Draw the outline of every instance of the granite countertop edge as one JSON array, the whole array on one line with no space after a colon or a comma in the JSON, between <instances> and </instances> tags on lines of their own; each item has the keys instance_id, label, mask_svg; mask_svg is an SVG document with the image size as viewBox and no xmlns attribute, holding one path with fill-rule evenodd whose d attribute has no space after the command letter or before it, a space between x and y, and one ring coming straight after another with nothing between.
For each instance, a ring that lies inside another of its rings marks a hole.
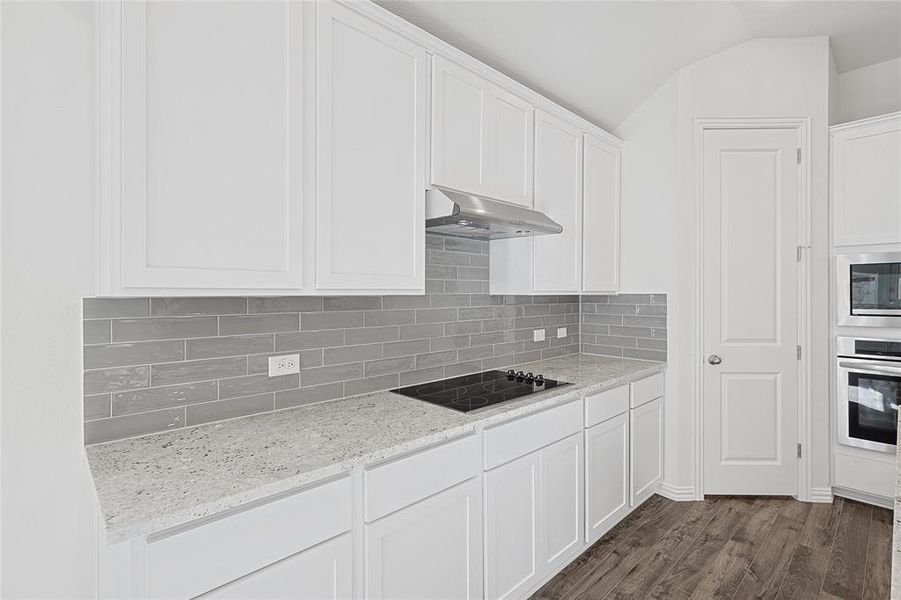
<instances>
[{"instance_id":1,"label":"granite countertop edge","mask_svg":"<svg viewBox=\"0 0 901 600\"><path fill-rule=\"evenodd\" d=\"M605 357L593 357L637 364L635 370L623 375L590 382L576 382L547 391L537 398L523 400L475 413L461 414L470 420L425 435L383 447L348 458L282 478L213 500L194 504L188 507L145 518L136 518L116 523L115 517L104 510L103 494L97 493L106 526L106 543L113 544L151 535L198 520L219 516L224 513L289 492L338 478L359 466L368 466L396 458L473 432L477 429L508 421L583 397L592 395L665 371L667 363ZM397 396L389 392L379 392L356 397L324 402L338 407L343 402L367 400L377 401L386 395ZM545 368L548 363L560 363L583 355L570 355L547 361L525 364L517 367L541 366L548 377L555 376L553 367ZM92 463L96 486L98 477L109 476L96 473ZM112 442L103 446L114 446L121 442ZM89 451L89 463L93 462Z\"/></svg>"}]
</instances>

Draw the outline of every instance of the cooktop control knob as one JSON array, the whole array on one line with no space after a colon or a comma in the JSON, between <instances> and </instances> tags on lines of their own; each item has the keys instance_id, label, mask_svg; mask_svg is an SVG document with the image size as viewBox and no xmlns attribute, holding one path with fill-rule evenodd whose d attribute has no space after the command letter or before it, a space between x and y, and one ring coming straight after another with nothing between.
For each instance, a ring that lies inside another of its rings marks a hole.
<instances>
[{"instance_id":1,"label":"cooktop control knob","mask_svg":"<svg viewBox=\"0 0 901 600\"><path fill-rule=\"evenodd\" d=\"M535 379L535 378L532 372L528 372L525 377L525 378L528 383L532 383Z\"/></svg>"},{"instance_id":2,"label":"cooktop control knob","mask_svg":"<svg viewBox=\"0 0 901 600\"><path fill-rule=\"evenodd\" d=\"M544 385L545 381L542 374L538 374L536 378L535 379L534 383L539 386Z\"/></svg>"},{"instance_id":3,"label":"cooktop control knob","mask_svg":"<svg viewBox=\"0 0 901 600\"><path fill-rule=\"evenodd\" d=\"M512 369L511 369L506 372L507 377L512 380L516 375L515 371Z\"/></svg>"},{"instance_id":4,"label":"cooktop control knob","mask_svg":"<svg viewBox=\"0 0 901 600\"><path fill-rule=\"evenodd\" d=\"M525 375L523 371L519 371L516 375L517 381L518 381L522 382L525 377Z\"/></svg>"}]
</instances>

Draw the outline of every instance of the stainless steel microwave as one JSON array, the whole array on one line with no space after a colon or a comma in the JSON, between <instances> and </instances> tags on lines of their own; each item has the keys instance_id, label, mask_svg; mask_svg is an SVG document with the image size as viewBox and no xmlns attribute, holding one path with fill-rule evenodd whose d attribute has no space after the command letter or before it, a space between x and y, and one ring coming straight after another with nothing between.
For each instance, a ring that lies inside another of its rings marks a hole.
<instances>
[{"instance_id":1,"label":"stainless steel microwave","mask_svg":"<svg viewBox=\"0 0 901 600\"><path fill-rule=\"evenodd\" d=\"M838 299L837 304L837 321L839 325L852 326L869 326L901 328L901 252L888 252L884 253L852 254L841 254L836 257Z\"/></svg>"}]
</instances>

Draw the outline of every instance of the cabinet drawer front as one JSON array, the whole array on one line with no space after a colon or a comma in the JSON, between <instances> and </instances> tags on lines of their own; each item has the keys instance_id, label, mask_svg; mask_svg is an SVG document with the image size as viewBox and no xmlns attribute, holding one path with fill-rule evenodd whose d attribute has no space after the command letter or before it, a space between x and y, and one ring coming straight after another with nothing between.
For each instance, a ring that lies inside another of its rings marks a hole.
<instances>
[{"instance_id":1,"label":"cabinet drawer front","mask_svg":"<svg viewBox=\"0 0 901 600\"><path fill-rule=\"evenodd\" d=\"M620 387L605 391L585 398L585 428L590 427L627 411L630 406L630 387L625 385Z\"/></svg>"},{"instance_id":2,"label":"cabinet drawer front","mask_svg":"<svg viewBox=\"0 0 901 600\"><path fill-rule=\"evenodd\" d=\"M479 475L478 440L474 434L464 438L414 454L374 468L364 472L365 521L370 522L473 477Z\"/></svg>"},{"instance_id":3,"label":"cabinet drawer front","mask_svg":"<svg viewBox=\"0 0 901 600\"><path fill-rule=\"evenodd\" d=\"M147 597L152 598L186 598L193 597L239 578L349 530L351 526L351 487L349 477L305 491L226 517L150 541L147 546Z\"/></svg>"},{"instance_id":4,"label":"cabinet drawer front","mask_svg":"<svg viewBox=\"0 0 901 600\"><path fill-rule=\"evenodd\" d=\"M575 401L527 416L509 423L503 424L485 431L484 468L490 469L541 448L581 430L582 426L582 403Z\"/></svg>"},{"instance_id":5,"label":"cabinet drawer front","mask_svg":"<svg viewBox=\"0 0 901 600\"><path fill-rule=\"evenodd\" d=\"M352 545L350 532L345 534L265 568L246 577L202 596L202 600L236 600L288 598L295 600L351 599L351 573Z\"/></svg>"},{"instance_id":6,"label":"cabinet drawer front","mask_svg":"<svg viewBox=\"0 0 901 600\"><path fill-rule=\"evenodd\" d=\"M630 405L632 409L664 396L664 374L660 373L650 377L637 381L631 383L631 396Z\"/></svg>"}]
</instances>

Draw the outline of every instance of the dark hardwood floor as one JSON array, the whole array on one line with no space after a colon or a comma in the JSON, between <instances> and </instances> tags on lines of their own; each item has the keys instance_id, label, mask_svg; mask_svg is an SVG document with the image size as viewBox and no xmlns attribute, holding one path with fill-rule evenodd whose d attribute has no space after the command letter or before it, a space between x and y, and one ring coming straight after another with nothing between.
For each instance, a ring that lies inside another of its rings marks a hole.
<instances>
[{"instance_id":1,"label":"dark hardwood floor","mask_svg":"<svg viewBox=\"0 0 901 600\"><path fill-rule=\"evenodd\" d=\"M702 502L675 502L654 495L535 594L534 599L692 598L701 599L792 598L888 600L890 594L892 511L838 498L831 504L809 504L782 497L711 497Z\"/></svg>"}]
</instances>

